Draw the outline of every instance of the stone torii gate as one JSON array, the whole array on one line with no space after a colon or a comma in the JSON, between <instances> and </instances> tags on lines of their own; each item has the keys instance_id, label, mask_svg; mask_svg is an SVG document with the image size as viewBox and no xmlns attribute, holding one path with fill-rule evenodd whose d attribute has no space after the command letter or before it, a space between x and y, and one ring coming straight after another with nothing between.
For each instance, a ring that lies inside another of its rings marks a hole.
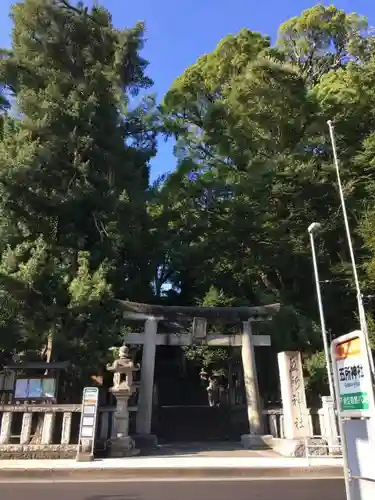
<instances>
[{"instance_id":1,"label":"stone torii gate","mask_svg":"<svg viewBox=\"0 0 375 500\"><path fill-rule=\"evenodd\" d=\"M141 377L139 390L138 407L136 422L136 433L147 442L156 442L156 437L151 435L152 407L156 345L185 346L197 344L222 347L227 346L241 346L241 350L249 427L250 434L254 436L262 435L262 427L261 408L254 351L254 346L271 346L271 339L269 335L252 335L251 323L256 322L268 321L280 310L280 304L250 307L198 307L166 306L143 304L126 301L121 301L124 311L124 318L130 320L141 320L145 322L144 333L130 333L124 338L126 345L143 345ZM243 326L241 335L206 334L207 321L236 322L242 322ZM172 321L182 323L188 321L193 321L193 333L157 333L158 321Z\"/></svg>"}]
</instances>

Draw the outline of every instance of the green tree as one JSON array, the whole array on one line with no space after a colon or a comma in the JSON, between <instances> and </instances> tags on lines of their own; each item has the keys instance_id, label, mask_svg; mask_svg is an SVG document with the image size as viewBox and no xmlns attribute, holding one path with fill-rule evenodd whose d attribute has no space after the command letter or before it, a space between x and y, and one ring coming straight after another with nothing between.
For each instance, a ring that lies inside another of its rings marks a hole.
<instances>
[{"instance_id":1,"label":"green tree","mask_svg":"<svg viewBox=\"0 0 375 500\"><path fill-rule=\"evenodd\" d=\"M18 116L16 126L6 123L0 149L0 171L2 226L2 281L4 289L13 296L22 291L22 320L30 334L35 352L43 348L47 358L67 358L91 368L99 369L109 346L113 344L121 332L121 316L114 298L143 298L150 294L152 250L146 244L149 226L146 204L150 158L155 154L155 135L153 103L148 97L135 106L131 97L153 84L145 74L147 63L139 55L143 42L143 24L122 31L114 28L108 11L99 6L88 9L81 3L76 6L62 0L26 0L13 6L12 50L1 60L0 79L15 99Z\"/></svg>"},{"instance_id":2,"label":"green tree","mask_svg":"<svg viewBox=\"0 0 375 500\"><path fill-rule=\"evenodd\" d=\"M355 13L348 14L332 5L327 7L319 3L314 7L303 11L301 15L292 18L281 25L279 29L278 46L286 58L296 64L309 85L313 85L318 82L323 75L344 67L350 62L361 63L370 58L374 45L366 18Z\"/></svg>"},{"instance_id":3,"label":"green tree","mask_svg":"<svg viewBox=\"0 0 375 500\"><path fill-rule=\"evenodd\" d=\"M312 354L304 360L304 367L307 378L306 390L310 405L317 406L320 404L320 396L328 395L328 376L325 355L323 351L319 351Z\"/></svg>"},{"instance_id":4,"label":"green tree","mask_svg":"<svg viewBox=\"0 0 375 500\"><path fill-rule=\"evenodd\" d=\"M169 211L174 210L173 221L189 242L178 256L180 298L193 302L197 295L203 298L212 284L239 303L265 303L279 299L283 305L281 313L273 322L274 344L280 349L303 349L313 353L321 347L320 333L316 325L317 311L307 228L314 220L321 222L324 229L317 242L319 265L323 281L328 324L335 336L356 326L354 289L351 285L351 274L326 121L330 118L338 122L337 128L345 191L352 227L356 228L362 212L367 175L356 160L364 140L372 129L371 76L364 76L371 63L371 39L364 19L355 15L348 15L332 7L317 6L281 26L278 45L270 47L269 39L247 30L222 40L212 53L200 58L175 81L165 97L162 107L166 128L177 137L176 154L179 168L163 184ZM358 237L355 242L357 251L362 259L362 239ZM297 46L299 56L292 57ZM344 117L345 125L339 122Z\"/></svg>"}]
</instances>

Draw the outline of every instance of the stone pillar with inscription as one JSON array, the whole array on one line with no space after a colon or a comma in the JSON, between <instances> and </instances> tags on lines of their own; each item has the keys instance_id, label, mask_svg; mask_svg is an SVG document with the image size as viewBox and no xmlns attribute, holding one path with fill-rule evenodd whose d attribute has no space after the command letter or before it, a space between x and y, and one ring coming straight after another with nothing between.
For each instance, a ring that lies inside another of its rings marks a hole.
<instances>
[{"instance_id":1,"label":"stone pillar with inscription","mask_svg":"<svg viewBox=\"0 0 375 500\"><path fill-rule=\"evenodd\" d=\"M283 412L283 418L284 438L277 440L273 449L282 455L287 456L304 457L308 455L327 455L328 449L326 440L317 436L313 437L313 430L310 426L310 415L307 407L302 367L301 354L294 351L292 352L282 352L278 354L278 360Z\"/></svg>"},{"instance_id":2,"label":"stone pillar with inscription","mask_svg":"<svg viewBox=\"0 0 375 500\"><path fill-rule=\"evenodd\" d=\"M310 433L309 426L309 418L306 400L301 357L300 352L280 352L278 355L278 360L284 423L284 433L285 439L294 440L308 437Z\"/></svg>"}]
</instances>

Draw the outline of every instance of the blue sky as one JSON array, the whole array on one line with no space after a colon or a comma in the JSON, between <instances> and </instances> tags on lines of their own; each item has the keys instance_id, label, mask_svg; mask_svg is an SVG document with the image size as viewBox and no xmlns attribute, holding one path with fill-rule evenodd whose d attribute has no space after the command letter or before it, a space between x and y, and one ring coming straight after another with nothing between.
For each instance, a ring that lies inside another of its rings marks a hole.
<instances>
[{"instance_id":1,"label":"blue sky","mask_svg":"<svg viewBox=\"0 0 375 500\"><path fill-rule=\"evenodd\" d=\"M212 51L220 40L229 34L238 32L243 27L269 35L274 39L279 25L284 21L319 2L312 0L195 0L188 0L181 2L174 0L141 0L137 1L121 0L100 0L113 14L113 22L118 28L129 27L141 20L146 23L148 41L144 50L144 56L150 61L149 74L155 82L154 90L160 99L176 77L177 77L202 54ZM332 3L348 12L355 12L367 16L371 25L375 25L375 0L338 0L334 2L321 2L328 5ZM152 178L173 169L175 162L172 152L172 146L162 141L159 146L159 153L152 165ZM3 14L15 0L0 0L2 11L0 19L0 47L10 46L11 21ZM85 4L90 5L93 0L87 0Z\"/></svg>"}]
</instances>

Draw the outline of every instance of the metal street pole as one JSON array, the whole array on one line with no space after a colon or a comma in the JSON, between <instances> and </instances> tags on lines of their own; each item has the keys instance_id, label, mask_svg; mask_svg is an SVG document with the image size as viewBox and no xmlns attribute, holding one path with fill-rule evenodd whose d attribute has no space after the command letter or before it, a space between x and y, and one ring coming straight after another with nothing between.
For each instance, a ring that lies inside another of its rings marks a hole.
<instances>
[{"instance_id":1,"label":"metal street pole","mask_svg":"<svg viewBox=\"0 0 375 500\"><path fill-rule=\"evenodd\" d=\"M327 334L325 322L321 292L318 269L315 248L314 233L318 232L321 228L321 224L314 222L308 228L310 238L315 281L316 287L317 300L318 304L321 326L322 335L327 368L329 388L330 395L335 405L335 395L330 352L330 348L328 344Z\"/></svg>"},{"instance_id":2,"label":"metal street pole","mask_svg":"<svg viewBox=\"0 0 375 500\"><path fill-rule=\"evenodd\" d=\"M371 369L373 377L375 377L374 363L370 347L366 317L360 287L356 264L350 231L342 185L341 181L334 131L334 127L331 120L327 120L327 125L328 124L334 159L334 164L336 169L337 179L345 226L347 239L351 261L354 279L357 295L358 310L361 330L364 337L368 352Z\"/></svg>"}]
</instances>

